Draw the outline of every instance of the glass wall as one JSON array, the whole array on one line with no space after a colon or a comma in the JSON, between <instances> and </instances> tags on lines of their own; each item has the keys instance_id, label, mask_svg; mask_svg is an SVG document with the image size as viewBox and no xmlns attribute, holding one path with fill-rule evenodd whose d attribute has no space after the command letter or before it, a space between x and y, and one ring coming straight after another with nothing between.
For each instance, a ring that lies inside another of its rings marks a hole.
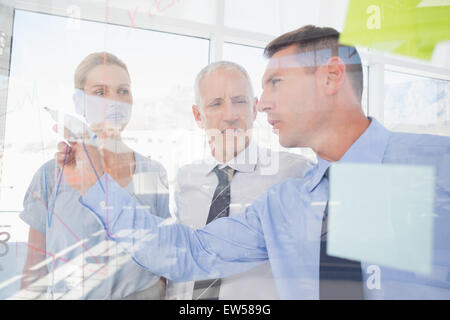
<instances>
[{"instance_id":1,"label":"glass wall","mask_svg":"<svg viewBox=\"0 0 450 320\"><path fill-rule=\"evenodd\" d=\"M255 97L261 98L263 77L269 61L263 55L265 46L277 36L305 25L330 26L342 32L351 0L298 1L294 0L76 0L70 1L2 0L0 4L0 299L168 299L171 284L140 267L108 237L103 224L81 205L79 195L63 177L68 153L64 155L64 167L58 167L54 160L57 145L64 137L62 130L54 130L71 116L92 127L83 103L106 97L113 114L106 114L106 102L102 102L98 116L109 117L117 130L117 123L129 116L119 135L111 135L116 142L103 148L115 154L114 161L129 162L111 173L142 209L159 214L169 224L177 220L198 229L207 221L216 186L207 181L212 171L200 174L196 166L206 159L213 162L204 123L195 110L195 79L199 71L210 63L220 60L234 61L248 70ZM331 242L344 252L354 248L356 257L369 257L362 265L366 292L371 299L386 299L385 288L401 299L411 293L416 298L428 297L438 287L440 297L450 298L450 233L445 229L449 215L448 178L449 149L414 145L389 159L397 160L405 154L418 152L403 162L404 166L378 171L355 165L324 188L320 196L283 192L278 201L310 201L311 205L293 218L284 220L282 226L298 224L305 216L314 220L310 228L303 225L291 235L297 241L304 235L310 242L314 230L319 231L323 213L342 204L341 241L363 224L367 233L360 231L358 241ZM363 77L361 106L364 114L374 118L391 131L450 136L450 85L449 42L441 41L430 60L426 61L357 46L362 59ZM317 155L311 148L283 148L265 112L259 112L254 123L254 137L258 145L277 151L284 151L289 167L279 170L274 181L258 176L240 184L244 192L231 191L230 200L242 203L229 205L232 214L239 214L271 186L287 178L302 178L304 174L297 162L309 160L311 166L317 164ZM265 281L251 275L227 279L246 287L238 292L244 295L247 289L261 286L260 293L266 290ZM318 272L314 269L301 284L313 291L306 299L317 298ZM430 173L420 159L439 154L440 171ZM97 83L89 95L85 91L88 71L99 66ZM182 221L183 210L198 211L200 224ZM105 59L92 66L79 66L92 53L100 53ZM381 287L373 276L384 262L388 268ZM404 249L397 252L365 249L367 239L388 249ZM349 205L332 200L332 189L346 195ZM117 57L120 71L107 64L105 51ZM233 131L236 124L222 121L219 129ZM299 87L292 91L306 100L310 93ZM417 8L432 7L440 1L423 1ZM365 220L344 213L366 211ZM130 109L129 115L116 111L118 105ZM292 240L285 231L274 238ZM368 7L364 14L376 14L376 8ZM416 257L418 252L423 253L418 262L403 253ZM341 143L330 138L330 149ZM201 206L198 195L207 200L207 206ZM232 291L225 280L223 294ZM313 253L307 262L320 260ZM257 271L270 276L270 268ZM36 284L28 292L27 280ZM233 103L245 104L240 95ZM309 179L318 172L316 166L309 174ZM280 218L279 212L273 212L271 219ZM432 192L440 197L432 204ZM394 48L402 39L388 43ZM431 266L432 252L438 261ZM291 248L305 248L297 242ZM404 284L411 274L415 280ZM106 211L108 203L99 203ZM316 184L325 179L316 177ZM411 192L400 189L406 185Z\"/></svg>"}]
</instances>

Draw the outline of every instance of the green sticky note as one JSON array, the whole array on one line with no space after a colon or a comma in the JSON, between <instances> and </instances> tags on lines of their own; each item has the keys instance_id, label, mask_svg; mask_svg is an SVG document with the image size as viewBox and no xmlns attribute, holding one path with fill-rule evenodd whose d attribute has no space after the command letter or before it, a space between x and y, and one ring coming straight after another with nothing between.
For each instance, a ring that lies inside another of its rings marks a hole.
<instances>
[{"instance_id":1,"label":"green sticky note","mask_svg":"<svg viewBox=\"0 0 450 320\"><path fill-rule=\"evenodd\" d=\"M333 256L362 261L419 273L427 274L431 272L433 232L434 168L425 166L411 166L343 163L333 165L330 170L330 191L327 253Z\"/></svg>"},{"instance_id":2,"label":"green sticky note","mask_svg":"<svg viewBox=\"0 0 450 320\"><path fill-rule=\"evenodd\" d=\"M437 43L450 39L450 1L410 0L350 0L344 27L339 40L341 44L353 46L357 45L422 59L429 60Z\"/></svg>"}]
</instances>

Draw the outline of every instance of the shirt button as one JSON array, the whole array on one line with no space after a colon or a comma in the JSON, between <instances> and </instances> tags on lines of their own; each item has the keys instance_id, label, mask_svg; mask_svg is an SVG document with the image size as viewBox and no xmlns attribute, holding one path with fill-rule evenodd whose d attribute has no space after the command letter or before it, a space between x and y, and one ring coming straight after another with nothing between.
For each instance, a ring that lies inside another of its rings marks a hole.
<instances>
[{"instance_id":1,"label":"shirt button","mask_svg":"<svg viewBox=\"0 0 450 320\"><path fill-rule=\"evenodd\" d=\"M106 207L106 203L103 201L102 201L99 203L101 208L105 208Z\"/></svg>"}]
</instances>

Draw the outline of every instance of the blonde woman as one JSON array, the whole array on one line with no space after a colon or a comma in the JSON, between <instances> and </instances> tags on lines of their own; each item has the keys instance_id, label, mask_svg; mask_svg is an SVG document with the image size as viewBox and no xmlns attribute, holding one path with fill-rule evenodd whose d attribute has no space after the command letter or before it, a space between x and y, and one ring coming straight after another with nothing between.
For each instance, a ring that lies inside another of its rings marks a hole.
<instances>
[{"instance_id":1,"label":"blonde woman","mask_svg":"<svg viewBox=\"0 0 450 320\"><path fill-rule=\"evenodd\" d=\"M52 299L160 299L164 293L164 280L141 268L128 256L107 239L103 226L80 203L78 194L64 179L54 159L43 165L35 174L24 198L24 209L20 216L29 226L29 245L21 283L22 292L44 292L42 297ZM96 136L96 143L100 146L104 170L125 188L141 205L149 208L153 214L163 217L169 217L166 171L160 163L149 159L131 150L121 139L121 133L128 123L130 119L133 100L129 73L125 64L115 56L106 52L89 54L77 67L74 78L75 89L74 100L77 113L84 117L90 129ZM83 177L76 177L82 182Z\"/></svg>"}]
</instances>

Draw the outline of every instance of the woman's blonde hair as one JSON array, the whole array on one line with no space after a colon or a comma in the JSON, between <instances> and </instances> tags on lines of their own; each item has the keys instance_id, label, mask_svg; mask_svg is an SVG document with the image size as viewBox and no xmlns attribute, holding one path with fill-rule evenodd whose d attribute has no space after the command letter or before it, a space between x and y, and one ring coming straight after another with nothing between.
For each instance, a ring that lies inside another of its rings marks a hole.
<instances>
[{"instance_id":1,"label":"woman's blonde hair","mask_svg":"<svg viewBox=\"0 0 450 320\"><path fill-rule=\"evenodd\" d=\"M97 66L102 65L116 65L122 68L129 74L126 64L116 56L110 53L106 52L98 52L87 55L81 62L76 69L74 76L74 85L76 89L83 90L85 85L86 80L86 76L90 70Z\"/></svg>"}]
</instances>

